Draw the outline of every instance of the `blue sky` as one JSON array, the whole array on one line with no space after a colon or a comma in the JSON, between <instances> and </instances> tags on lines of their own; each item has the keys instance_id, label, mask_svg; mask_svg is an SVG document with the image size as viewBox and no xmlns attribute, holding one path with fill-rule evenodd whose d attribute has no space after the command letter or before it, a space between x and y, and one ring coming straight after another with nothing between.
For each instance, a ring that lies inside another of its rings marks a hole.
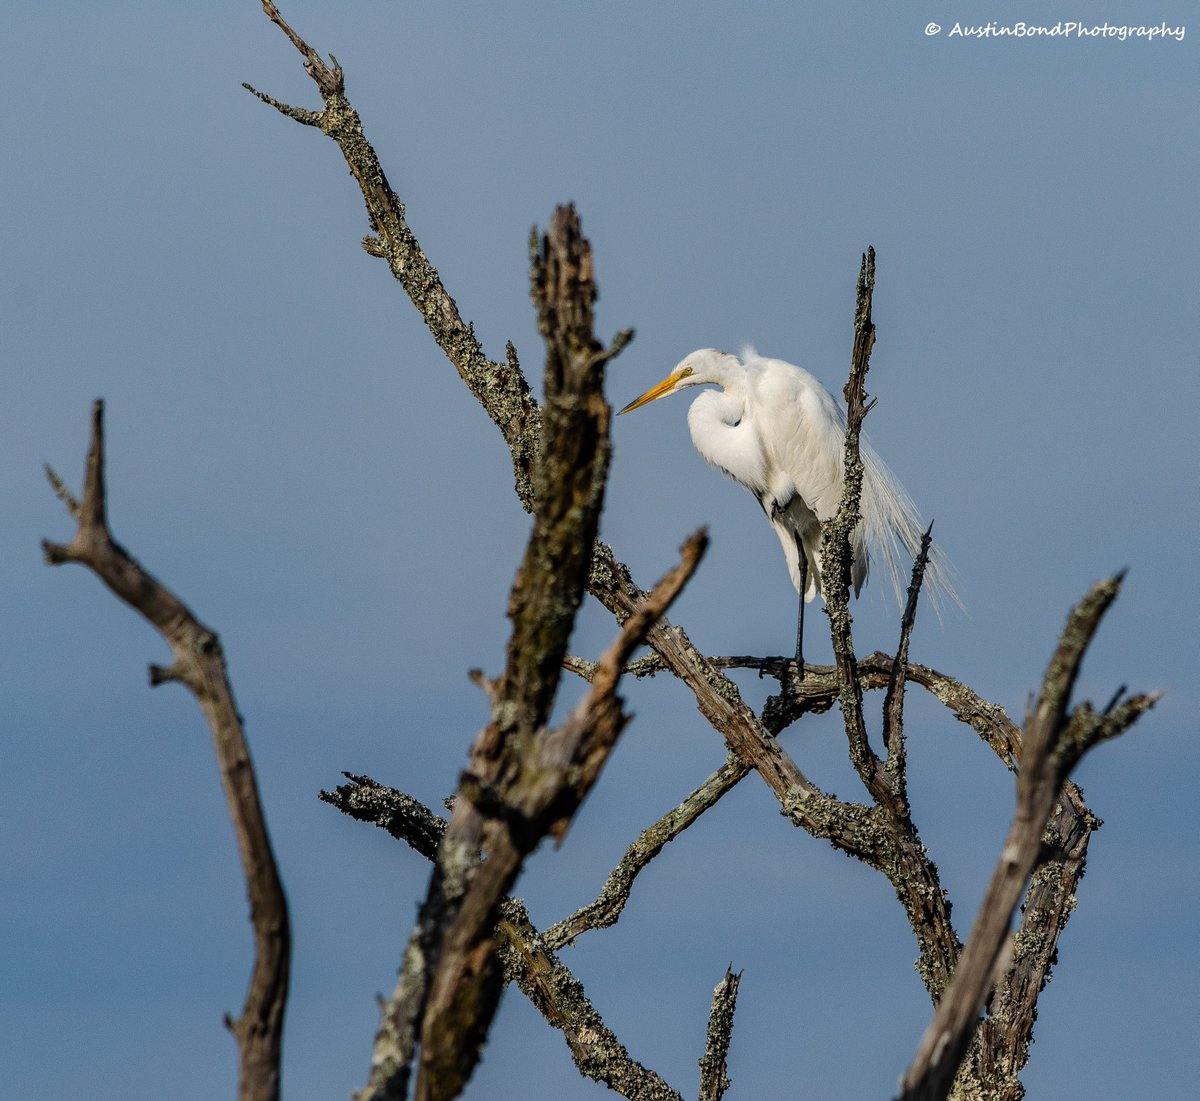
<instances>
[{"instance_id":1,"label":"blue sky","mask_svg":"<svg viewBox=\"0 0 1200 1101\"><path fill-rule=\"evenodd\" d=\"M0 329L5 367L0 450L5 747L0 1059L9 1096L231 1097L236 1059L220 1015L241 1007L251 950L243 887L205 728L193 701L175 686L148 691L144 667L166 656L156 635L82 570L42 567L38 539L68 537L71 527L40 474L45 460L78 486L91 399L107 399L111 517L117 537L221 633L250 737L297 932L284 1087L292 1099L343 1097L365 1080L380 991L388 993L428 870L414 854L316 801L346 770L367 773L435 805L450 792L486 706L465 672L501 669L507 593L527 534L504 448L381 263L360 250L364 209L334 145L247 96L241 81L303 106L318 100L290 45L250 1L217 5L28 5L5 13ZM1118 684L1167 692L1156 712L1078 771L1092 810L1104 820L1039 1018L1026 1084L1032 1097L1193 1097L1198 982L1195 676L1197 497L1196 105L1198 24L1182 40L952 38L953 23L1079 18L1059 5L898 4L491 5L292 1L283 13L315 47L333 54L416 233L491 355L513 340L536 388L542 357L527 293L527 232L573 199L595 250L602 335L633 325L639 335L610 370L611 400L623 406L695 347L743 345L802 364L839 392L849 363L854 277L867 244L879 250L869 435L920 505L958 569L967 613L919 623L912 656L959 677L1020 718L1070 605L1098 578L1128 565L1128 581L1085 666L1079 695L1105 700ZM753 777L646 872L619 926L584 938L564 956L635 1057L693 1096L709 998L727 963L745 970L730 1062L736 1096L888 1097L929 1017L910 932L886 882L787 825ZM673 616L708 653L787 653L795 600L775 539L750 496L706 467L689 445L682 397L621 418L602 534L645 584L665 570L687 532L708 523L714 545ZM683 690L660 678L625 691L636 718L561 850L538 851L518 888L543 926L590 899L630 839L719 765L725 751ZM1012 779L970 733L913 691L908 722L915 814L966 932L1009 819ZM605 1092L575 1074L563 1042L510 992L469 1097L590 1098ZM793 728L783 741L814 781L857 799L838 726L827 718ZM855 607L859 650L894 646L895 608L878 584ZM1088 4L1089 21L1187 27L1190 5ZM614 633L611 618L586 606L572 648L593 657ZM768 686L743 675L745 696L759 706ZM829 644L812 632L810 660L826 660Z\"/></svg>"}]
</instances>

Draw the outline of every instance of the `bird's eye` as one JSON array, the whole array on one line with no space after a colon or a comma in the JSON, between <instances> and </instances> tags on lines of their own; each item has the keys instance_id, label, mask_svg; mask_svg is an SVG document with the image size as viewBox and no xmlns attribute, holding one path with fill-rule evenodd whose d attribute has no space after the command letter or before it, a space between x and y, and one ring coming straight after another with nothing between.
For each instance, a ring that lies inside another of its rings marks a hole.
<instances>
[{"instance_id":1,"label":"bird's eye","mask_svg":"<svg viewBox=\"0 0 1200 1101\"><path fill-rule=\"evenodd\" d=\"M693 373L693 369L690 367L686 367L680 372L680 377L690 377Z\"/></svg>"}]
</instances>

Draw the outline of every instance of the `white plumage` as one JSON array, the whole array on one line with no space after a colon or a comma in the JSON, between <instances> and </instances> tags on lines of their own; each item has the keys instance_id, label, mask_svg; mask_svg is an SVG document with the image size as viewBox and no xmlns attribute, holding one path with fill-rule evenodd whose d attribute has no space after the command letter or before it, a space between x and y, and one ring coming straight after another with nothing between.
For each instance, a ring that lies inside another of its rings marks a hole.
<instances>
[{"instance_id":1,"label":"white plumage","mask_svg":"<svg viewBox=\"0 0 1200 1101\"><path fill-rule=\"evenodd\" d=\"M721 388L702 392L689 407L688 424L694 445L704 458L751 491L759 501L780 540L794 586L806 602L822 591L821 526L836 514L843 488L845 415L840 405L816 378L803 369L778 359L764 358L748 347L740 358L712 349L696 350L681 361L667 378L622 409L623 413L688 387L710 385ZM852 578L857 596L868 576L872 551L882 559L900 601L912 559L918 551L924 528L909 495L866 441L859 441L864 470L860 523L854 532ZM935 552L930 558L925 579L936 604L938 592L955 600L944 560Z\"/></svg>"}]
</instances>

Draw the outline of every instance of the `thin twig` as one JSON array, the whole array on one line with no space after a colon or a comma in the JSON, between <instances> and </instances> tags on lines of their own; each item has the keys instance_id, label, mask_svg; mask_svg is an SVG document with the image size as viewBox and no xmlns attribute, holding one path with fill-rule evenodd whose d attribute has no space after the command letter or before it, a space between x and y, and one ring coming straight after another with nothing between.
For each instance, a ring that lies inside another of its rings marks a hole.
<instances>
[{"instance_id":1,"label":"thin twig","mask_svg":"<svg viewBox=\"0 0 1200 1101\"><path fill-rule=\"evenodd\" d=\"M751 771L730 753L722 767L680 803L639 835L609 875L603 888L595 900L548 929L545 934L546 942L556 949L570 944L586 931L607 927L616 923L627 903L637 876L665 847L712 807Z\"/></svg>"},{"instance_id":2,"label":"thin twig","mask_svg":"<svg viewBox=\"0 0 1200 1101\"><path fill-rule=\"evenodd\" d=\"M362 194L372 232L365 246L370 254L385 259L437 342L464 381L503 434L511 451L517 496L527 512L534 509L534 470L541 443L541 410L526 381L510 342L504 364L490 360L406 222L405 206L393 190L355 110L344 94L344 74L331 54L332 67L284 21L274 3L264 0L264 13L279 27L305 59L304 68L316 85L324 103L320 113L290 107L257 90L247 87L254 95L304 125L316 126L337 144Z\"/></svg>"},{"instance_id":3,"label":"thin twig","mask_svg":"<svg viewBox=\"0 0 1200 1101\"><path fill-rule=\"evenodd\" d=\"M920 548L915 560L905 607L901 619L900 639L883 706L884 739L887 755L885 767L892 780L898 799L907 805L906 760L903 722L904 693L910 638L915 623L919 595L931 544L932 523L922 537Z\"/></svg>"},{"instance_id":4,"label":"thin twig","mask_svg":"<svg viewBox=\"0 0 1200 1101\"><path fill-rule=\"evenodd\" d=\"M69 514L77 521L81 519L81 515L79 503L62 480L47 463L44 468L47 477L55 493L64 504Z\"/></svg>"}]
</instances>

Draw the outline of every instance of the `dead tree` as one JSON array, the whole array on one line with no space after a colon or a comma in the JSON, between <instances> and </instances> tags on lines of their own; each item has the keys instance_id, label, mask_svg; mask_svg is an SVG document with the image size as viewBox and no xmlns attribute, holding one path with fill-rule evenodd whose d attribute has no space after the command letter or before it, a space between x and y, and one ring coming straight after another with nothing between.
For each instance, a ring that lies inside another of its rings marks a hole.
<instances>
[{"instance_id":1,"label":"dead tree","mask_svg":"<svg viewBox=\"0 0 1200 1101\"><path fill-rule=\"evenodd\" d=\"M903 1082L903 1098L1019 1098L1039 993L1047 981L1097 824L1068 775L1087 749L1124 731L1154 703L1154 696L1117 693L1101 711L1070 697L1087 646L1120 586L1120 576L1098 583L1071 612L1023 729L964 684L907 657L930 538L916 561L895 653L856 657L848 604L851 533L857 521L862 468L858 450L873 337L874 252L862 258L856 298L843 501L825 531L826 599L836 664L798 676L790 658L706 657L664 614L704 554L704 533L687 539L677 565L649 592L596 536L610 454L603 368L633 335L624 330L606 347L593 334L593 257L573 208L561 208L531 247L533 296L546 346L545 402L534 399L511 342L504 363L489 360L420 246L345 93L344 74L333 58L327 64L265 0L263 10L298 49L324 103L320 110L293 107L246 86L290 119L321 130L337 144L361 190L372 231L362 247L388 264L447 357L510 447L517 498L534 522L508 603L512 626L505 669L495 680L476 677L490 698L490 720L475 740L447 822L404 794L360 776L320 798L404 841L432 863L431 879L392 997L384 1008L363 1098L447 1101L463 1092L479 1057L504 983L514 982L564 1038L581 1073L634 1100L684 1097L634 1058L606 1025L555 951L587 932L616 922L642 868L752 771L766 784L791 822L879 871L890 881L915 936L934 1016ZM160 631L175 655L169 668L151 667L151 684L178 680L192 690L210 723L245 871L257 951L246 1007L232 1028L241 1049L240 1098L276 1099L290 947L287 908L258 799L252 766L217 637L114 540L107 523L102 405L96 404L81 501L51 472L54 487L79 525L69 544L44 543L48 563L82 563ZM682 680L727 750L726 761L706 782L639 835L594 901L540 933L509 892L529 854L548 836L560 843L627 721L616 691L622 675L646 676L662 670ZM1017 777L1017 809L983 906L964 948L952 923L950 901L918 833L907 791L903 700L909 683L921 686L979 735ZM841 801L815 785L774 737L785 727L837 704L843 717L848 753L867 797L863 802ZM713 1101L723 1096L739 977L728 972L715 989L698 1096ZM567 640L585 590L614 615L619 634L597 662L567 655ZM753 713L723 669L756 668L780 684L760 715ZM583 700L557 728L546 726L564 669L591 682ZM868 740L863 703L869 690L884 690L882 755ZM1015 936L1008 929L1017 905L1022 913ZM653 652L630 662L642 643Z\"/></svg>"}]
</instances>

